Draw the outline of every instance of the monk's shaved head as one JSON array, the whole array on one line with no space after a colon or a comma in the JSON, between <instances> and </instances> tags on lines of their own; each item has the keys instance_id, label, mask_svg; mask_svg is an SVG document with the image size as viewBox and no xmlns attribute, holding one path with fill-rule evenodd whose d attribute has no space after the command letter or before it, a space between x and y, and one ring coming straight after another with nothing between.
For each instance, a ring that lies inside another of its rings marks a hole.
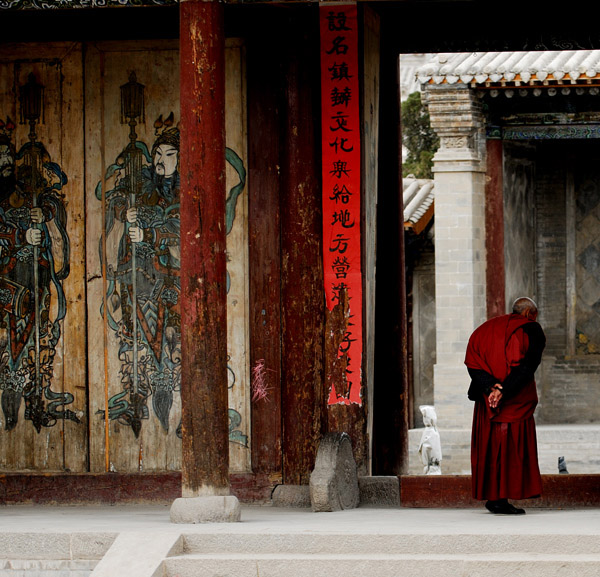
<instances>
[{"instance_id":1,"label":"monk's shaved head","mask_svg":"<svg viewBox=\"0 0 600 577\"><path fill-rule=\"evenodd\" d=\"M527 297L521 297L514 300L512 312L518 314L525 316L536 315L538 311L536 303L531 299Z\"/></svg>"}]
</instances>

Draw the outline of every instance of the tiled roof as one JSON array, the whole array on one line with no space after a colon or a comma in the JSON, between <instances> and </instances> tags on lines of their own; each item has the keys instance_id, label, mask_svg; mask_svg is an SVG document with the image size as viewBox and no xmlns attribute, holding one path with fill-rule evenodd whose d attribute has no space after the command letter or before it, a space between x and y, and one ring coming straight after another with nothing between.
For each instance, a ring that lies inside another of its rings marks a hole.
<instances>
[{"instance_id":1,"label":"tiled roof","mask_svg":"<svg viewBox=\"0 0 600 577\"><path fill-rule=\"evenodd\" d=\"M403 190L404 224L405 228L412 228L418 235L427 225L433 216L434 204L434 181L429 179L416 179L413 175L403 179Z\"/></svg>"},{"instance_id":2,"label":"tiled roof","mask_svg":"<svg viewBox=\"0 0 600 577\"><path fill-rule=\"evenodd\" d=\"M453 84L457 83L487 85L494 83L520 85L535 85L552 83L585 85L600 82L600 50L580 50L578 51L532 51L510 52L449 53L439 54L417 70L417 78L423 84L427 83L440 84L444 83Z\"/></svg>"},{"instance_id":3,"label":"tiled roof","mask_svg":"<svg viewBox=\"0 0 600 577\"><path fill-rule=\"evenodd\" d=\"M400 54L400 81L401 97L402 101L406 100L411 93L421 91L421 85L416 76L417 70L425 64L430 59L435 55L432 54Z\"/></svg>"}]
</instances>

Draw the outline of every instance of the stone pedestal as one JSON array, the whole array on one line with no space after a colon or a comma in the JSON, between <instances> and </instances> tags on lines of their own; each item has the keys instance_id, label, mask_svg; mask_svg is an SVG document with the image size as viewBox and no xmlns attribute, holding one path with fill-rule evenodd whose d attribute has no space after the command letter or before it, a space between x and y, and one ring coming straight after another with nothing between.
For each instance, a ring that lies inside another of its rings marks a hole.
<instances>
[{"instance_id":1,"label":"stone pedestal","mask_svg":"<svg viewBox=\"0 0 600 577\"><path fill-rule=\"evenodd\" d=\"M350 438L346 433L328 433L323 437L318 450L315 466L310 478L310 493L312 509L316 512L328 512L354 508L358 507L360 498L356 463L353 456Z\"/></svg>"},{"instance_id":2,"label":"stone pedestal","mask_svg":"<svg viewBox=\"0 0 600 577\"><path fill-rule=\"evenodd\" d=\"M170 510L170 519L172 523L187 524L212 523L222 523L239 522L241 518L241 507L238 499L234 496L208 496L183 498L179 498L174 501Z\"/></svg>"}]
</instances>

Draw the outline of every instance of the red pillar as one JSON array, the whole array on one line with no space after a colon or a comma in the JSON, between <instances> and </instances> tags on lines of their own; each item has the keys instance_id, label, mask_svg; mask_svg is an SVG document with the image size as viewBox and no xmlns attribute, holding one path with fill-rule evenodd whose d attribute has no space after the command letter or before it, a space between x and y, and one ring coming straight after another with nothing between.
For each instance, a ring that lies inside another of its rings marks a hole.
<instances>
[{"instance_id":1,"label":"red pillar","mask_svg":"<svg viewBox=\"0 0 600 577\"><path fill-rule=\"evenodd\" d=\"M505 313L505 274L503 196L503 144L501 139L488 139L487 144L487 177L485 190L486 250L487 255L486 290L487 313L488 319Z\"/></svg>"},{"instance_id":2,"label":"red pillar","mask_svg":"<svg viewBox=\"0 0 600 577\"><path fill-rule=\"evenodd\" d=\"M180 3L180 75L181 129L180 161L181 187L181 271L182 395L182 495L188 497L229 494L228 423L226 321L225 144L225 102L223 6L220 2L189 0Z\"/></svg>"},{"instance_id":3,"label":"red pillar","mask_svg":"<svg viewBox=\"0 0 600 577\"><path fill-rule=\"evenodd\" d=\"M310 9L301 24L296 16L293 26L298 33L288 33L285 65L281 183L281 250L282 264L281 277L283 445L283 480L285 484L308 484L323 430L324 417L323 380L323 351L324 317L321 224L322 217L318 169L318 145L315 141L315 119L319 119L318 102L315 92L318 88L318 16Z\"/></svg>"}]
</instances>

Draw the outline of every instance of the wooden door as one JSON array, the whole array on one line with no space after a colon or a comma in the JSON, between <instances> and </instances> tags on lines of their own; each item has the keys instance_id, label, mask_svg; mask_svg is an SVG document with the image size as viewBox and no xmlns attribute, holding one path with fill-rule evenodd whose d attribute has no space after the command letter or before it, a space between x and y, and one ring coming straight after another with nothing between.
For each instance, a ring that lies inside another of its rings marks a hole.
<instances>
[{"instance_id":1,"label":"wooden door","mask_svg":"<svg viewBox=\"0 0 600 577\"><path fill-rule=\"evenodd\" d=\"M4 45L0 57L0 385L1 412L0 447L0 470L86 471L87 465L86 334L80 330L85 324L85 282L84 230L82 57L80 44L66 43L38 45Z\"/></svg>"},{"instance_id":2,"label":"wooden door","mask_svg":"<svg viewBox=\"0 0 600 577\"><path fill-rule=\"evenodd\" d=\"M177 41L87 44L4 45L0 60L0 471L14 471L133 472L178 470L181 465L180 333L179 282L179 54ZM242 42L230 41L227 46L227 210L229 383L230 461L233 472L250 471L250 391L248 361L247 217L244 52Z\"/></svg>"},{"instance_id":3,"label":"wooden door","mask_svg":"<svg viewBox=\"0 0 600 577\"><path fill-rule=\"evenodd\" d=\"M179 256L180 252L179 206L179 55L177 42L104 43L90 46L86 53L86 113L87 269L90 405L90 462L92 471L173 471L181 467L181 356ZM249 390L247 362L247 280L244 99L242 45L232 42L227 48L227 132L228 188L226 225L228 234L228 316L231 470L249 470Z\"/></svg>"}]
</instances>

